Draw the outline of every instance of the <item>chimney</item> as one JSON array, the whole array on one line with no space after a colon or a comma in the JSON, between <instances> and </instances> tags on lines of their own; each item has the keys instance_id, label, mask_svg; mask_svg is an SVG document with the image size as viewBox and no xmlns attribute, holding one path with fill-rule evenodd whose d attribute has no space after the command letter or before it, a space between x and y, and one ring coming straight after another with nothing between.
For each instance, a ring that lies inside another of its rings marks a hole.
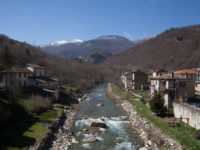
<instances>
[{"instance_id":1,"label":"chimney","mask_svg":"<svg viewBox=\"0 0 200 150\"><path fill-rule=\"evenodd\" d=\"M172 78L174 78L174 72L171 73Z\"/></svg>"}]
</instances>

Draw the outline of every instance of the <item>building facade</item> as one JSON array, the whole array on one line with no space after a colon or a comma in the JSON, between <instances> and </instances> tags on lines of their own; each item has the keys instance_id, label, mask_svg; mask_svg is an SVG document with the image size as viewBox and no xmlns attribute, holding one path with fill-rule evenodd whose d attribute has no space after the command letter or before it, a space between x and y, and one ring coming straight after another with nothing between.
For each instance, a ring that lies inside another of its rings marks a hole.
<instances>
[{"instance_id":1,"label":"building facade","mask_svg":"<svg viewBox=\"0 0 200 150\"><path fill-rule=\"evenodd\" d=\"M155 75L155 73L151 79L151 94L152 96L155 90L159 92L163 95L165 102L165 106L168 108L172 108L173 101L178 101L176 100L183 99L185 102L189 96L190 97L191 97L195 95L194 83L194 79L187 75L180 75L177 73L171 72L173 73L170 73L162 75Z\"/></svg>"},{"instance_id":2,"label":"building facade","mask_svg":"<svg viewBox=\"0 0 200 150\"><path fill-rule=\"evenodd\" d=\"M144 89L148 87L148 74L145 73L139 70L137 70L130 72L126 72L122 74L121 79L123 87L128 90L131 89L135 90L139 90Z\"/></svg>"},{"instance_id":3,"label":"building facade","mask_svg":"<svg viewBox=\"0 0 200 150\"><path fill-rule=\"evenodd\" d=\"M33 74L30 70L23 68L13 68L9 70L2 71L3 77L3 85L8 89L20 87L28 87L29 85L29 77L33 76Z\"/></svg>"},{"instance_id":4,"label":"building facade","mask_svg":"<svg viewBox=\"0 0 200 150\"><path fill-rule=\"evenodd\" d=\"M8 89L10 89L14 87L23 87L21 88L30 87L34 87L42 89L56 89L58 84L58 80L53 78L48 78L50 77L45 76L45 70L44 72L45 67L42 67L38 65L32 64L28 64L26 68L13 68L9 70L2 71L3 77L3 82L4 86Z\"/></svg>"}]
</instances>

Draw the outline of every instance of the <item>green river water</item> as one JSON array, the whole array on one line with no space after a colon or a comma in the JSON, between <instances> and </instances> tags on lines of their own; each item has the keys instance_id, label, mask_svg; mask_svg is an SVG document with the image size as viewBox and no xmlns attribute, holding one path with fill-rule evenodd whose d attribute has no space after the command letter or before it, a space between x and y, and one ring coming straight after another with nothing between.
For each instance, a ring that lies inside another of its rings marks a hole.
<instances>
[{"instance_id":1,"label":"green river water","mask_svg":"<svg viewBox=\"0 0 200 150\"><path fill-rule=\"evenodd\" d=\"M93 90L87 94L91 99L91 101L87 101L81 102L78 106L78 111L76 121L73 128L73 132L76 133L81 132L81 135L76 135L76 139L78 139L80 143L81 144L75 145L76 146L70 149L72 150L89 150L87 149L96 150L136 150L143 145L141 143L139 140L138 135L132 133L130 127L129 122L127 119L126 115L123 110L116 105L112 100L108 99L105 95L106 88L106 84L103 84ZM92 122L97 121L97 122L102 121L101 117L102 119L103 117L103 122L105 122L107 126L106 131L105 133L100 133L92 129L87 124L87 122L92 121ZM87 138L91 137L95 136L97 139L97 141L92 143L87 142ZM102 103L103 105L104 106L100 107L95 106L99 103Z\"/></svg>"}]
</instances>

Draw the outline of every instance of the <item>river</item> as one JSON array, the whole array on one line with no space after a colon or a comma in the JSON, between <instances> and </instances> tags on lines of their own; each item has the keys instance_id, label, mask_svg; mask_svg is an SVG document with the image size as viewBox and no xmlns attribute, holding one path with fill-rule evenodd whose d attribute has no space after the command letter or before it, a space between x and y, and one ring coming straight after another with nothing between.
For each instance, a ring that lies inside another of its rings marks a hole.
<instances>
[{"instance_id":1,"label":"river","mask_svg":"<svg viewBox=\"0 0 200 150\"><path fill-rule=\"evenodd\" d=\"M112 101L105 96L106 88L106 83L96 88L91 91L87 94L91 99L90 101L84 101L78 104L78 111L74 125L72 129L76 136L75 137L80 143L76 145L70 150L89 150L87 149L96 150L136 150L142 146L137 135L132 133L130 125L127 117L123 110L119 107ZM104 122L107 126L106 130L101 128L101 132L95 128L91 128L88 124L92 122ZM97 141L93 142L88 142L87 139L91 137L95 137ZM104 106L97 106L100 102Z\"/></svg>"}]
</instances>

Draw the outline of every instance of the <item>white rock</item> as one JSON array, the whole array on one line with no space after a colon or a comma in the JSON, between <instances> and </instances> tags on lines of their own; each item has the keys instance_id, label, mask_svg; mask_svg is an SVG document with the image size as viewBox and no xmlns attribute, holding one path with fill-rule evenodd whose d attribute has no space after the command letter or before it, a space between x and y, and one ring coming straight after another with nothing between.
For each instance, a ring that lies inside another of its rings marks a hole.
<instances>
[{"instance_id":1,"label":"white rock","mask_svg":"<svg viewBox=\"0 0 200 150\"><path fill-rule=\"evenodd\" d=\"M147 142L150 147L152 145L152 141L150 140L147 141Z\"/></svg>"},{"instance_id":2,"label":"white rock","mask_svg":"<svg viewBox=\"0 0 200 150\"><path fill-rule=\"evenodd\" d=\"M99 129L98 127L99 131L104 132L102 133L106 132L106 129L104 128L100 128L99 126Z\"/></svg>"},{"instance_id":3,"label":"white rock","mask_svg":"<svg viewBox=\"0 0 200 150\"><path fill-rule=\"evenodd\" d=\"M100 103L95 106L99 107L102 107L103 105L104 104Z\"/></svg>"},{"instance_id":4,"label":"white rock","mask_svg":"<svg viewBox=\"0 0 200 150\"><path fill-rule=\"evenodd\" d=\"M139 148L139 150L149 150L145 147L141 147L143 148Z\"/></svg>"},{"instance_id":5,"label":"white rock","mask_svg":"<svg viewBox=\"0 0 200 150\"><path fill-rule=\"evenodd\" d=\"M78 144L79 142L74 138L72 138L72 143L74 144Z\"/></svg>"},{"instance_id":6,"label":"white rock","mask_svg":"<svg viewBox=\"0 0 200 150\"><path fill-rule=\"evenodd\" d=\"M96 142L97 140L97 138L95 137L90 137L86 139L88 143L89 142Z\"/></svg>"}]
</instances>

